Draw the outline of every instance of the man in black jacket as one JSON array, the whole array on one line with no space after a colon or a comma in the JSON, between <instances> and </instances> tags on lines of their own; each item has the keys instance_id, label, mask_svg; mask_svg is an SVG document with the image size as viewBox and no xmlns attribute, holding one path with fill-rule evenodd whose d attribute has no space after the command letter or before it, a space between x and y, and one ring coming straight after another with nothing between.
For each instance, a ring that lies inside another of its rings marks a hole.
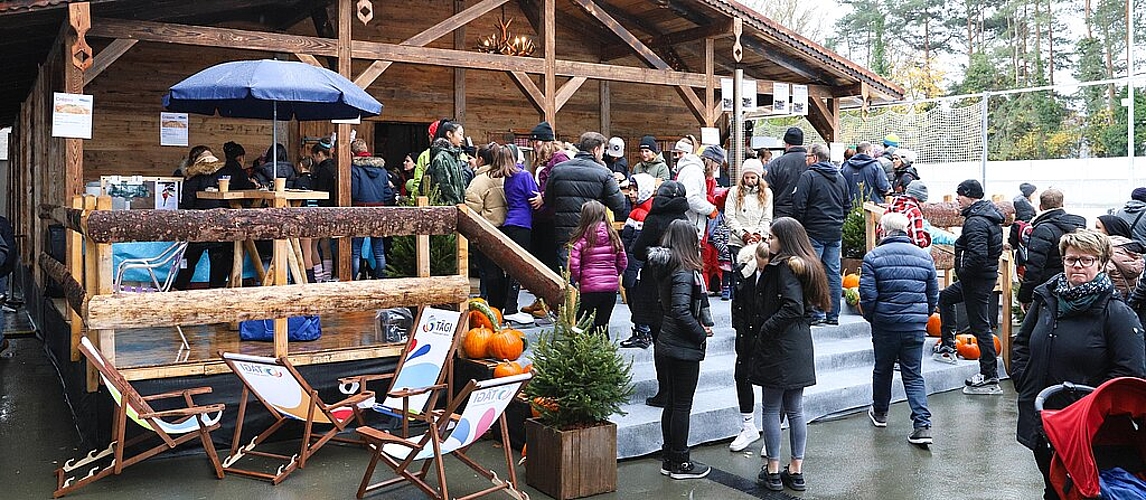
<instances>
[{"instance_id":1,"label":"man in black jacket","mask_svg":"<svg viewBox=\"0 0 1146 500\"><path fill-rule=\"evenodd\" d=\"M848 210L851 204L848 198L848 182L830 160L830 152L824 144L814 144L809 154L816 162L807 168L799 177L793 190L793 200L792 216L803 225L811 241L812 246L824 265L832 298L832 311L816 311L813 324L824 321L837 326L840 309L841 287L841 262L842 228Z\"/></svg>"},{"instance_id":2,"label":"man in black jacket","mask_svg":"<svg viewBox=\"0 0 1146 500\"><path fill-rule=\"evenodd\" d=\"M793 192L800 175L809 167L806 162L807 150L803 147L804 141L804 135L802 129L795 127L791 127L786 132L783 138L786 148L786 153L767 164L766 180L773 193L773 207L774 219L782 217L793 217Z\"/></svg>"},{"instance_id":3,"label":"man in black jacket","mask_svg":"<svg viewBox=\"0 0 1146 500\"><path fill-rule=\"evenodd\" d=\"M602 134L595 132L587 132L581 135L578 147L579 151L573 159L559 164L552 169L544 195L544 204L554 208L555 238L559 248L558 255L559 264L563 268L567 267L568 249L566 245L579 223L581 208L584 203L591 200L599 201L615 213L622 213L624 206L624 198L619 188L618 182L602 162L602 156L605 149L606 139Z\"/></svg>"},{"instance_id":4,"label":"man in black jacket","mask_svg":"<svg viewBox=\"0 0 1146 500\"><path fill-rule=\"evenodd\" d=\"M934 358L941 362L955 363L955 336L956 323L955 304L964 303L971 332L975 336L980 352L980 373L966 380L965 394L1001 394L998 384L997 354L994 348L993 334L989 312L998 273L998 263L1003 247L1001 224L1005 216L988 200L983 200L984 192L980 183L972 178L960 183L957 188L957 201L963 209L964 224L962 231L955 243L955 271L959 281L941 291L939 299L942 339L935 347Z\"/></svg>"},{"instance_id":5,"label":"man in black jacket","mask_svg":"<svg viewBox=\"0 0 1146 500\"><path fill-rule=\"evenodd\" d=\"M1025 311L1032 300L1035 287L1042 284L1055 275L1063 271L1062 257L1059 250L1059 241L1064 234L1086 227L1086 219L1080 216L1066 213L1063 207L1064 195L1059 189L1051 188L1043 191L1040 195L1040 214L1031 221L1033 228L1027 248L1026 270L1018 294L1018 299Z\"/></svg>"}]
</instances>

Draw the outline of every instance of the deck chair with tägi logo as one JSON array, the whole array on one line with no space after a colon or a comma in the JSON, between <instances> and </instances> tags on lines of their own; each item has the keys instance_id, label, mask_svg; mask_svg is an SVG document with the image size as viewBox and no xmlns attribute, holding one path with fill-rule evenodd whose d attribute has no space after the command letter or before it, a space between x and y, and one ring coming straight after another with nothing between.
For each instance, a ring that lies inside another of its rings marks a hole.
<instances>
[{"instance_id":1,"label":"deck chair with t\u00e4gi logo","mask_svg":"<svg viewBox=\"0 0 1146 500\"><path fill-rule=\"evenodd\" d=\"M98 371L117 408L113 415L113 440L106 449L99 451L94 450L78 461L70 460L56 470L57 484L53 497L58 498L111 474L120 474L122 469L197 438L201 441L217 478L223 479L224 472L209 433L217 428L225 405L219 404L199 406L194 403L192 396L211 393L211 387L190 388L142 397L86 337L81 337L79 349ZM184 407L161 411L153 410L148 402L182 397ZM130 456L125 456L125 450L143 442L152 437L158 437L163 441L155 446ZM129 419L147 431L125 442L126 425ZM87 475L79 479L69 475L77 469L87 470ZM114 457L109 464L91 466L110 456Z\"/></svg>"},{"instance_id":2,"label":"deck chair with t\u00e4gi logo","mask_svg":"<svg viewBox=\"0 0 1146 500\"><path fill-rule=\"evenodd\" d=\"M528 495L520 489L515 471L504 413L508 405L532 377L532 372L518 375L481 381L471 380L444 411L432 410L416 417L428 424L428 432L416 437L404 438L370 427L358 427L357 431L368 443L372 456L357 493L360 499L370 492L408 481L434 499L441 500L452 498L448 490L443 456L452 455L479 474L492 482L494 486L456 499L465 500L504 490L511 496L520 500L528 500ZM507 480L500 479L493 470L483 466L467 455L469 449L496 421L500 424L501 444L507 469ZM398 477L370 485L378 462L385 462ZM439 486L435 487L428 482L428 474L432 466L436 467ZM435 392L430 399L431 408L439 393ZM413 468L413 462L423 462L421 468ZM463 403L464 411L459 415L455 413Z\"/></svg>"},{"instance_id":3,"label":"deck chair with t\u00e4gi logo","mask_svg":"<svg viewBox=\"0 0 1146 500\"><path fill-rule=\"evenodd\" d=\"M360 408L370 408L379 413L401 419L402 436L409 436L408 422L414 417L427 411L434 387L443 383L450 372L449 367L461 337L460 332L464 326L462 321L466 313L423 307L409 337L395 372L387 374L346 377L340 379L340 391L348 395L364 391L368 382L391 379L390 386L382 403L373 398L360 404Z\"/></svg>"},{"instance_id":4,"label":"deck chair with t\u00e4gi logo","mask_svg":"<svg viewBox=\"0 0 1146 500\"><path fill-rule=\"evenodd\" d=\"M269 481L276 485L298 468L304 468L309 457L351 423L361 418L357 404L374 396L369 390L329 405L324 403L286 357L272 358L220 352L224 361L243 383L239 411L229 456L222 463L224 469L230 472ZM253 450L291 420L304 422L304 429L299 452L290 456ZM250 393L260 401L275 420L268 428L253 438L248 444L241 446L241 435ZM238 461L247 455L284 461L273 474L235 467ZM324 433L314 432L315 425L330 426Z\"/></svg>"}]
</instances>

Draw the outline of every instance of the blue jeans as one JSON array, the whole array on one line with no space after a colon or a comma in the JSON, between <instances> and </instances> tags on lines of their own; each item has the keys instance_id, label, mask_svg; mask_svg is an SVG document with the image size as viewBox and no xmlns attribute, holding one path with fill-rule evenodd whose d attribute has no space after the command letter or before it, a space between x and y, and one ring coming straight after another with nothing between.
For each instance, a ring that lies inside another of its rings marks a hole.
<instances>
[{"instance_id":1,"label":"blue jeans","mask_svg":"<svg viewBox=\"0 0 1146 500\"><path fill-rule=\"evenodd\" d=\"M831 321L838 321L841 305L842 284L841 269L841 240L825 243L809 238L813 248L822 261L827 277L831 299L831 311L826 314L826 320ZM817 311L816 318L823 318L823 312Z\"/></svg>"},{"instance_id":2,"label":"blue jeans","mask_svg":"<svg viewBox=\"0 0 1146 500\"><path fill-rule=\"evenodd\" d=\"M789 438L791 450L791 459L802 460L805 452L807 435L807 429L802 407L803 399L803 389L782 389L766 387L762 387L762 424L765 443L766 458L770 460L780 460L781 438L781 410L786 415L789 423Z\"/></svg>"},{"instance_id":3,"label":"blue jeans","mask_svg":"<svg viewBox=\"0 0 1146 500\"><path fill-rule=\"evenodd\" d=\"M374 267L376 277L383 277L386 264L385 249L382 238L371 237L371 249L374 259ZM351 256L352 262L352 276L357 277L360 269L360 263L362 256L362 248L365 238L363 237L354 237L352 240L352 252Z\"/></svg>"},{"instance_id":4,"label":"blue jeans","mask_svg":"<svg viewBox=\"0 0 1146 500\"><path fill-rule=\"evenodd\" d=\"M874 412L886 414L890 403L894 369L894 362L899 362L902 381L910 408L914 428L931 427L930 413L927 407L927 395L924 380L921 374L921 362L926 324L920 324L918 330L909 332L884 331L876 324L872 324L873 331L872 335L875 361L873 372L873 401L872 408Z\"/></svg>"}]
</instances>

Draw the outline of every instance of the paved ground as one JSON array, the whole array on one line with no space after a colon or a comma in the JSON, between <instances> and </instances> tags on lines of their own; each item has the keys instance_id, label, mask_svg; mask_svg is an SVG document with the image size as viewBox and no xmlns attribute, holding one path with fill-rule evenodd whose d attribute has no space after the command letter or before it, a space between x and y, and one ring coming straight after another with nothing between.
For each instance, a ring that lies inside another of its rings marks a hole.
<instances>
[{"instance_id":1,"label":"paved ground","mask_svg":"<svg viewBox=\"0 0 1146 500\"><path fill-rule=\"evenodd\" d=\"M810 489L797 497L811 499L1038 499L1042 484L1030 453L1014 441L1015 402L1009 383L1003 383L1007 391L1002 397L967 397L956 391L933 396L930 401L934 419L936 443L928 452L905 443L911 428L906 404L892 405L889 428L874 429L864 413L810 426L805 470ZM3 499L49 498L55 486L52 470L61 462L87 451L74 449L78 439L67 412L53 368L36 339L20 337L0 359L0 482ZM125 470L122 476L104 479L68 497L83 499L233 498L256 499L352 498L368 458L360 448L327 445L302 469L278 486L234 476L215 481L203 456L195 455L149 461ZM760 465L759 441L751 453L729 453L726 442L696 449L693 457L714 466L714 474L705 480L675 481L660 476L658 458L642 458L620 462L618 492L596 498L786 499L791 497L759 490L753 481ZM483 487L465 467L451 459L447 464L452 493L460 495ZM405 487L378 494L375 498L416 499L425 497L412 487ZM483 441L477 454L485 463L500 464L500 450ZM548 498L532 489L527 490L533 498ZM509 498L502 493L489 498Z\"/></svg>"}]
</instances>

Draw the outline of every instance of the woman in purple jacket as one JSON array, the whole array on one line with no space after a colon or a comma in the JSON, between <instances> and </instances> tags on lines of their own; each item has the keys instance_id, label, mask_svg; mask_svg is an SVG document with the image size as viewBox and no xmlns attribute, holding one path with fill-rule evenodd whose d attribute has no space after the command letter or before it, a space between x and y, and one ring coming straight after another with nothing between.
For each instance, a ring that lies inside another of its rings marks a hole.
<instances>
[{"instance_id":1,"label":"woman in purple jacket","mask_svg":"<svg viewBox=\"0 0 1146 500\"><path fill-rule=\"evenodd\" d=\"M589 312L595 313L593 331L600 331L608 338L608 325L620 283L620 277L627 265L627 257L619 235L608 221L606 206L595 200L590 200L582 206L580 221L570 240L569 264L570 278L580 291L579 317Z\"/></svg>"}]
</instances>

